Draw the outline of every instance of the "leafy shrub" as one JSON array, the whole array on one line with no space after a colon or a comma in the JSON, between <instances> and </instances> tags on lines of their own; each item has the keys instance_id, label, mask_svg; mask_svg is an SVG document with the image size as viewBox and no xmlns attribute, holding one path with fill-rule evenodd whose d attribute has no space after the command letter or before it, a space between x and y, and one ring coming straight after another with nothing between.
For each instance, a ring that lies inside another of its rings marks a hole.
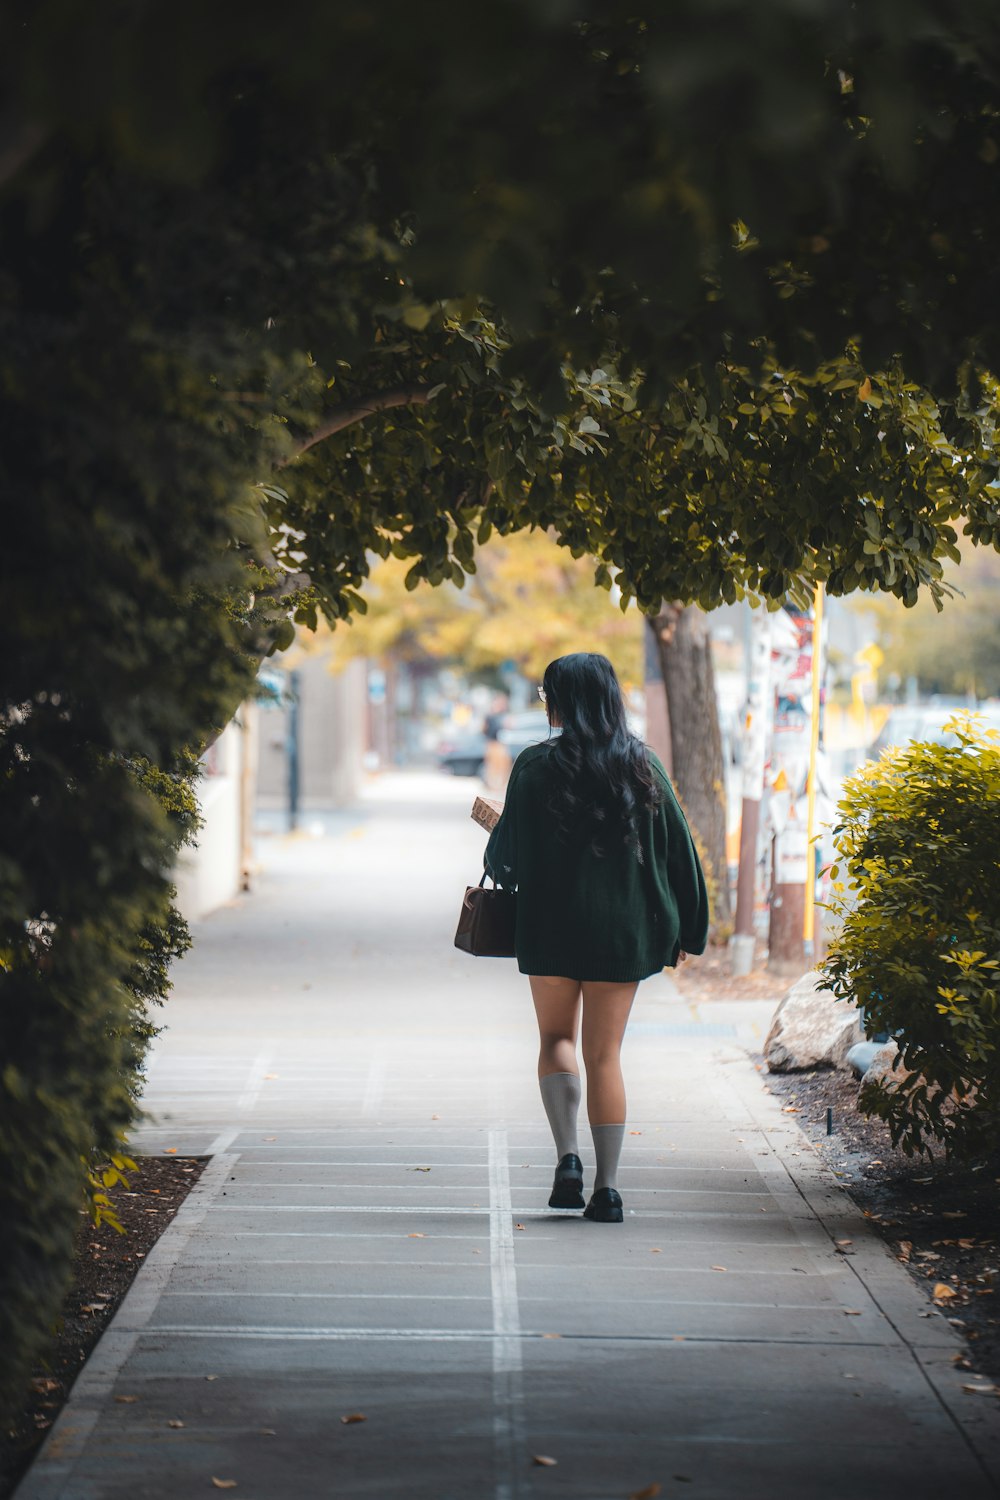
<instances>
[{"instance_id":1,"label":"leafy shrub","mask_svg":"<svg viewBox=\"0 0 1000 1500\"><path fill-rule=\"evenodd\" d=\"M41 726L30 717L0 734L1 806L24 838L10 840L12 854L0 860L0 1281L0 1400L12 1399L33 1352L48 1334L68 1278L81 1211L118 1228L108 1190L122 1182L122 1141L137 1113L145 1052L156 1031L151 1010L169 990L168 965L189 944L186 926L174 907L168 873L175 849L189 833L191 817L172 805L191 796L187 769L171 792L134 764L83 757L88 775L79 789L63 779L61 767L50 776L36 747ZM38 802L23 796L26 782L38 789ZM26 836L32 822L42 830L33 841ZM19 791L21 819L13 816Z\"/></svg>"},{"instance_id":2,"label":"leafy shrub","mask_svg":"<svg viewBox=\"0 0 1000 1500\"><path fill-rule=\"evenodd\" d=\"M1000 736L977 726L975 716L962 714L948 722L958 744L913 743L889 750L846 782L835 838L844 871L834 867L832 911L844 921L823 966L833 993L862 1005L869 1037L884 1031L896 1036L900 1050L895 1076L862 1087L860 1107L888 1122L894 1142L909 1155L930 1151L932 1141L962 1158L995 1148L1000 1106Z\"/></svg>"},{"instance_id":3,"label":"leafy shrub","mask_svg":"<svg viewBox=\"0 0 1000 1500\"><path fill-rule=\"evenodd\" d=\"M48 1336L71 1270L74 1235L92 1198L91 1168L121 1154L122 1140L137 1113L144 1051L155 1030L150 1007L167 993L167 965L188 939L172 904L171 872L178 846L192 828L192 752L223 726L254 678L242 605L255 535L247 518L241 467L219 436L219 407L205 372L170 355L169 328L151 334L149 319L166 315L136 286L136 306L110 299L95 278L73 278L61 261L55 222L12 255L24 285L8 270L0 283L0 380L4 387L6 436L0 458L5 537L0 563L7 643L0 683L0 1406L17 1396L33 1354ZM76 289L66 304L40 311L32 266L42 283ZM0 225L16 239L17 214L0 202Z\"/></svg>"}]
</instances>

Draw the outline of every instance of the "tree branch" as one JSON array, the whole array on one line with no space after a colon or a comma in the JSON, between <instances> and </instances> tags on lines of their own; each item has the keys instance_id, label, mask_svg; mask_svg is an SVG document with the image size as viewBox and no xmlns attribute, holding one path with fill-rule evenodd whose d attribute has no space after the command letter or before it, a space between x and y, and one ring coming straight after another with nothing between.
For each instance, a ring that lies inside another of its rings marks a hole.
<instances>
[{"instance_id":1,"label":"tree branch","mask_svg":"<svg viewBox=\"0 0 1000 1500\"><path fill-rule=\"evenodd\" d=\"M378 392L363 398L358 404L337 409L325 423L309 436L300 442L291 454L280 461L278 467L282 468L293 462L310 449L338 432L375 414L391 408L409 405L426 404L434 387L418 385L385 392Z\"/></svg>"}]
</instances>

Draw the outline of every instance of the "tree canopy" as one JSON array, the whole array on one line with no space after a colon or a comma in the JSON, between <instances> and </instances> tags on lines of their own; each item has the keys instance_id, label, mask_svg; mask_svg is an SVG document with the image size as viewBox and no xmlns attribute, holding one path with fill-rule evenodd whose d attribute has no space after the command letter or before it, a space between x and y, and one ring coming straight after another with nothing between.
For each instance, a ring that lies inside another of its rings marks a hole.
<instances>
[{"instance_id":1,"label":"tree canopy","mask_svg":"<svg viewBox=\"0 0 1000 1500\"><path fill-rule=\"evenodd\" d=\"M471 291L502 308L519 333L539 342L521 355L553 373L566 346L600 355L611 323L633 358L659 375L715 360L723 339L776 338L783 362L816 364L861 334L872 369L901 354L910 377L936 388L971 357L999 369L996 285L997 76L1000 22L991 0L872 0L860 7L834 0L749 6L741 0L653 0L640 9L611 0L515 0L468 9L447 0L429 18L398 0L328 6L320 0L296 0L283 10L222 0L209 11L189 3L100 12L65 0L39 0L6 9L0 62L8 101L3 170L40 202L44 175L68 149L179 187L223 182L240 159L266 169L298 138L316 190L342 213L344 177L362 179L371 198L370 224L417 236L412 268L422 296L434 299ZM287 223L289 256L307 219L319 229L309 197ZM739 220L752 231L737 253L731 231ZM277 177L259 180L291 207ZM296 317L275 301L271 311L293 326Z\"/></svg>"},{"instance_id":2,"label":"tree canopy","mask_svg":"<svg viewBox=\"0 0 1000 1500\"><path fill-rule=\"evenodd\" d=\"M352 609L371 553L414 558L409 580L454 581L475 569L475 547L493 534L536 524L552 530L576 554L598 558L596 581L651 611L664 599L695 600L706 608L743 597L805 600L820 579L837 595L861 588L884 590L912 605L923 585L940 600L942 558L954 557L960 527L980 541L995 542L1000 533L992 382L983 385L979 405L944 407L899 370L867 374L853 349L805 374L776 364L771 353L756 370L727 361L677 379L667 400L653 411L640 405L641 375L625 379L612 361L586 370L563 364L563 404L552 414L524 378L505 374L505 336L481 317L460 322L443 310L423 333L381 331L368 359L332 375L343 393L334 409L354 413L387 392L422 392L422 401L372 413L305 451L271 491L273 524L287 527L277 555L308 574L312 591L298 617L311 623L317 602L333 618Z\"/></svg>"}]
</instances>

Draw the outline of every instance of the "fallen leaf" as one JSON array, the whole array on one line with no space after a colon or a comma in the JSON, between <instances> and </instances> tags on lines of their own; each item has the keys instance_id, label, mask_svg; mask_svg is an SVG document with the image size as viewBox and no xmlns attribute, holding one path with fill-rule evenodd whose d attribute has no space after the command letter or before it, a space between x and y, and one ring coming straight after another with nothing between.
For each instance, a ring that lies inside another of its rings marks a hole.
<instances>
[{"instance_id":1,"label":"fallen leaf","mask_svg":"<svg viewBox=\"0 0 1000 1500\"><path fill-rule=\"evenodd\" d=\"M653 1500L662 1493L662 1485L658 1483L654 1483L634 1492L629 1496L629 1500Z\"/></svg>"},{"instance_id":2,"label":"fallen leaf","mask_svg":"<svg viewBox=\"0 0 1000 1500\"><path fill-rule=\"evenodd\" d=\"M975 1240L970 1238L961 1238L956 1241L958 1247L962 1249L967 1250L974 1248L975 1244Z\"/></svg>"},{"instance_id":3,"label":"fallen leaf","mask_svg":"<svg viewBox=\"0 0 1000 1500\"><path fill-rule=\"evenodd\" d=\"M417 1166L409 1169L410 1171L427 1173L432 1170L430 1166Z\"/></svg>"},{"instance_id":4,"label":"fallen leaf","mask_svg":"<svg viewBox=\"0 0 1000 1500\"><path fill-rule=\"evenodd\" d=\"M80 1311L93 1314L106 1310L108 1303L89 1303L81 1306Z\"/></svg>"},{"instance_id":5,"label":"fallen leaf","mask_svg":"<svg viewBox=\"0 0 1000 1500\"><path fill-rule=\"evenodd\" d=\"M437 1114L432 1114L430 1118L432 1119L430 1120L437 1120L441 1117Z\"/></svg>"},{"instance_id":6,"label":"fallen leaf","mask_svg":"<svg viewBox=\"0 0 1000 1500\"><path fill-rule=\"evenodd\" d=\"M212 1485L219 1489L229 1489L237 1487L237 1481L232 1479L221 1479L213 1476L211 1480Z\"/></svg>"},{"instance_id":7,"label":"fallen leaf","mask_svg":"<svg viewBox=\"0 0 1000 1500\"><path fill-rule=\"evenodd\" d=\"M361 1423L368 1421L366 1415L359 1413L349 1413L340 1418L341 1423L347 1425Z\"/></svg>"},{"instance_id":8,"label":"fallen leaf","mask_svg":"<svg viewBox=\"0 0 1000 1500\"><path fill-rule=\"evenodd\" d=\"M628 1133L632 1136L640 1136L643 1132L639 1130L633 1130Z\"/></svg>"},{"instance_id":9,"label":"fallen leaf","mask_svg":"<svg viewBox=\"0 0 1000 1500\"><path fill-rule=\"evenodd\" d=\"M138 1401L138 1397L134 1395L118 1395L114 1397L115 1402L121 1404L133 1404Z\"/></svg>"},{"instance_id":10,"label":"fallen leaf","mask_svg":"<svg viewBox=\"0 0 1000 1500\"><path fill-rule=\"evenodd\" d=\"M38 1377L31 1380L30 1385L32 1390L41 1394L46 1394L61 1388L61 1382L57 1379L49 1377Z\"/></svg>"},{"instance_id":11,"label":"fallen leaf","mask_svg":"<svg viewBox=\"0 0 1000 1500\"><path fill-rule=\"evenodd\" d=\"M472 1250L471 1254L472 1253L476 1255L482 1255L482 1250L477 1248Z\"/></svg>"},{"instance_id":12,"label":"fallen leaf","mask_svg":"<svg viewBox=\"0 0 1000 1500\"><path fill-rule=\"evenodd\" d=\"M259 1430L260 1435L269 1436L276 1436L276 1430L268 1428L263 1428Z\"/></svg>"},{"instance_id":13,"label":"fallen leaf","mask_svg":"<svg viewBox=\"0 0 1000 1500\"><path fill-rule=\"evenodd\" d=\"M544 1455L532 1455L532 1463L537 1466L550 1467L556 1466L558 1461L551 1457Z\"/></svg>"},{"instance_id":14,"label":"fallen leaf","mask_svg":"<svg viewBox=\"0 0 1000 1500\"><path fill-rule=\"evenodd\" d=\"M163 1148L164 1154L177 1154L178 1148Z\"/></svg>"},{"instance_id":15,"label":"fallen leaf","mask_svg":"<svg viewBox=\"0 0 1000 1500\"><path fill-rule=\"evenodd\" d=\"M410 1232L407 1237L414 1238L423 1238L427 1236L423 1233L419 1232Z\"/></svg>"},{"instance_id":16,"label":"fallen leaf","mask_svg":"<svg viewBox=\"0 0 1000 1500\"><path fill-rule=\"evenodd\" d=\"M948 1301L954 1298L957 1294L953 1288L942 1282L937 1282L934 1287L932 1293L933 1300L938 1303Z\"/></svg>"},{"instance_id":17,"label":"fallen leaf","mask_svg":"<svg viewBox=\"0 0 1000 1500\"><path fill-rule=\"evenodd\" d=\"M268 1073L263 1075L264 1080L272 1080L277 1078L281 1076L274 1073Z\"/></svg>"},{"instance_id":18,"label":"fallen leaf","mask_svg":"<svg viewBox=\"0 0 1000 1500\"><path fill-rule=\"evenodd\" d=\"M265 1142L273 1142L278 1138L275 1136L269 1136L262 1138Z\"/></svg>"},{"instance_id":19,"label":"fallen leaf","mask_svg":"<svg viewBox=\"0 0 1000 1500\"><path fill-rule=\"evenodd\" d=\"M784 1106L781 1112L793 1114L801 1112L800 1108L796 1106Z\"/></svg>"},{"instance_id":20,"label":"fallen leaf","mask_svg":"<svg viewBox=\"0 0 1000 1500\"><path fill-rule=\"evenodd\" d=\"M563 1336L559 1333L545 1333L542 1335L543 1339L561 1339Z\"/></svg>"},{"instance_id":21,"label":"fallen leaf","mask_svg":"<svg viewBox=\"0 0 1000 1500\"><path fill-rule=\"evenodd\" d=\"M649 1253L654 1254L659 1254L663 1253L661 1248L657 1247L651 1248Z\"/></svg>"},{"instance_id":22,"label":"fallen leaf","mask_svg":"<svg viewBox=\"0 0 1000 1500\"><path fill-rule=\"evenodd\" d=\"M724 1266L720 1265L713 1265L709 1268L713 1271L720 1272L724 1272L728 1269Z\"/></svg>"},{"instance_id":23,"label":"fallen leaf","mask_svg":"<svg viewBox=\"0 0 1000 1500\"><path fill-rule=\"evenodd\" d=\"M204 1378L206 1381L211 1382L216 1380L220 1377L214 1374L206 1375Z\"/></svg>"},{"instance_id":24,"label":"fallen leaf","mask_svg":"<svg viewBox=\"0 0 1000 1500\"><path fill-rule=\"evenodd\" d=\"M523 1223L517 1222L514 1226L515 1230L520 1231L524 1231L525 1227Z\"/></svg>"},{"instance_id":25,"label":"fallen leaf","mask_svg":"<svg viewBox=\"0 0 1000 1500\"><path fill-rule=\"evenodd\" d=\"M945 1211L941 1213L941 1218L955 1220L967 1217L967 1214L963 1211Z\"/></svg>"},{"instance_id":26,"label":"fallen leaf","mask_svg":"<svg viewBox=\"0 0 1000 1500\"><path fill-rule=\"evenodd\" d=\"M844 1238L840 1239L836 1239L835 1244L839 1247L848 1246L853 1244L853 1240L848 1238Z\"/></svg>"},{"instance_id":27,"label":"fallen leaf","mask_svg":"<svg viewBox=\"0 0 1000 1500\"><path fill-rule=\"evenodd\" d=\"M844 1309L844 1315L849 1316L861 1316L862 1312L860 1310L848 1309Z\"/></svg>"},{"instance_id":28,"label":"fallen leaf","mask_svg":"<svg viewBox=\"0 0 1000 1500\"><path fill-rule=\"evenodd\" d=\"M167 1423L168 1428L175 1429L183 1429L185 1425L183 1421L176 1419L170 1419Z\"/></svg>"},{"instance_id":29,"label":"fallen leaf","mask_svg":"<svg viewBox=\"0 0 1000 1500\"><path fill-rule=\"evenodd\" d=\"M995 1395L1000 1393L1000 1388L994 1385L962 1384L962 1390L969 1393L984 1395Z\"/></svg>"}]
</instances>

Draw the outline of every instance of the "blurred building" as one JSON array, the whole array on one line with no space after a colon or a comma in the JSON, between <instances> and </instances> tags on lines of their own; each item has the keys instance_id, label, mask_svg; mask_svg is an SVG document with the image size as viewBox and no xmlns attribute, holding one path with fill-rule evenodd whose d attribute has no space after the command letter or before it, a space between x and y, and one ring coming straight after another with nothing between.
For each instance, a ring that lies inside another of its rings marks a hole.
<instances>
[{"instance_id":1,"label":"blurred building","mask_svg":"<svg viewBox=\"0 0 1000 1500\"><path fill-rule=\"evenodd\" d=\"M278 701L263 701L260 707L259 762L257 777L257 806L277 810L289 805L290 778L297 774L297 802L302 809L331 809L349 804L359 793L364 772L365 756L372 739L372 718L380 713L379 683L373 682L374 701L370 701L367 663L361 660L350 661L338 672L333 674L324 654L301 656L293 672L283 672L286 688Z\"/></svg>"},{"instance_id":2,"label":"blurred building","mask_svg":"<svg viewBox=\"0 0 1000 1500\"><path fill-rule=\"evenodd\" d=\"M202 775L197 790L202 823L196 842L181 851L174 874L179 909L186 919L193 922L226 902L247 886L252 859L251 845L258 718L256 704L243 704L239 712L202 759Z\"/></svg>"}]
</instances>

